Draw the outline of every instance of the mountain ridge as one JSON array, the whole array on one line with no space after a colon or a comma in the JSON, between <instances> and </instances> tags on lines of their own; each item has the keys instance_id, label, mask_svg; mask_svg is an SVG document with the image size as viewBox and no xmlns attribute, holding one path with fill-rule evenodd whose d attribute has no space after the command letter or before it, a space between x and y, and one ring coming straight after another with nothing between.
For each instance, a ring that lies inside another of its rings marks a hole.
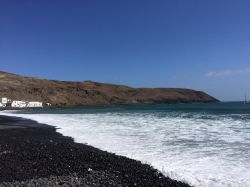
<instances>
[{"instance_id":1,"label":"mountain ridge","mask_svg":"<svg viewBox=\"0 0 250 187\"><path fill-rule=\"evenodd\" d=\"M92 81L67 81L51 80L31 77L18 75L11 73L0 71L0 97L7 97L13 100L39 101L45 103L50 103L54 106L78 106L101 105L131 104L150 104L173 103L188 103L199 102L203 103L210 102L215 102L219 100L201 91L183 88L135 88L124 85L120 85L96 82Z\"/></svg>"}]
</instances>

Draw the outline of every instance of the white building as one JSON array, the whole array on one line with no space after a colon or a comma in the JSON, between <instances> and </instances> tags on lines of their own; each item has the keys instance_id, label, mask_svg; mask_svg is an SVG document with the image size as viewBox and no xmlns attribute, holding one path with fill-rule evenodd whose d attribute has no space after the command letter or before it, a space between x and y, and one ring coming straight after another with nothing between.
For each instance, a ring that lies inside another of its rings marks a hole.
<instances>
[{"instance_id":1,"label":"white building","mask_svg":"<svg viewBox=\"0 0 250 187\"><path fill-rule=\"evenodd\" d=\"M34 108L39 107L43 107L43 103L41 102L28 102L27 107L36 107Z\"/></svg>"},{"instance_id":2,"label":"white building","mask_svg":"<svg viewBox=\"0 0 250 187\"><path fill-rule=\"evenodd\" d=\"M3 104L7 104L8 103L8 99L6 98L1 98L1 103Z\"/></svg>"},{"instance_id":3,"label":"white building","mask_svg":"<svg viewBox=\"0 0 250 187\"><path fill-rule=\"evenodd\" d=\"M27 102L21 101L12 101L11 106L11 107L18 108L23 108L27 106L26 103Z\"/></svg>"},{"instance_id":4,"label":"white building","mask_svg":"<svg viewBox=\"0 0 250 187\"><path fill-rule=\"evenodd\" d=\"M0 99L0 107L6 107L7 103L8 103L8 99L4 97Z\"/></svg>"}]
</instances>

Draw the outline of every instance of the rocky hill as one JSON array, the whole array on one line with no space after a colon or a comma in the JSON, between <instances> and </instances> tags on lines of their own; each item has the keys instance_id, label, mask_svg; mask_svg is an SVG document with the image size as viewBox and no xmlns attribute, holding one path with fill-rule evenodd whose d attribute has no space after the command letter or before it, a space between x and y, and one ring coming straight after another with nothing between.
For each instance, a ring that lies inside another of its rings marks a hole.
<instances>
[{"instance_id":1,"label":"rocky hill","mask_svg":"<svg viewBox=\"0 0 250 187\"><path fill-rule=\"evenodd\" d=\"M203 102L211 102L218 101L204 92L187 89L173 88L133 88L126 86L100 83L89 81L79 82L59 81L42 79L22 76L4 72L0 72L0 97L7 97L13 100L40 101L46 103L50 103L54 106L102 105L119 104L142 104L165 103L180 103Z\"/></svg>"}]
</instances>

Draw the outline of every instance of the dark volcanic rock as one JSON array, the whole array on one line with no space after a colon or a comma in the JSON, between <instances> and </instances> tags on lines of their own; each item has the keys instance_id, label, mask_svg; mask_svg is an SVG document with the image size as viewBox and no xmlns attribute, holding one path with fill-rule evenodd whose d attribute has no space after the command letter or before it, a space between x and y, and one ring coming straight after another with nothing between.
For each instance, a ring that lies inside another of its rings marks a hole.
<instances>
[{"instance_id":1,"label":"dark volcanic rock","mask_svg":"<svg viewBox=\"0 0 250 187\"><path fill-rule=\"evenodd\" d=\"M0 97L9 97L10 99L31 101L34 100L40 101L46 103L50 103L55 106L66 106L89 105L98 105L121 104L143 104L166 103L174 103L207 102L212 102L217 101L216 99L203 92L188 89L172 88L132 88L127 86L107 84L93 82L89 81L81 82L72 82L48 80L28 77L21 76L4 72L0 72Z\"/></svg>"},{"instance_id":2,"label":"dark volcanic rock","mask_svg":"<svg viewBox=\"0 0 250 187\"><path fill-rule=\"evenodd\" d=\"M93 186L132 186L155 187L153 186L176 187L189 186L189 185L176 181L164 176L159 172L148 165L142 163L137 161L103 151L87 145L74 143L73 138L65 137L56 132L55 128L41 125L33 121L0 116L0 126L5 126L11 122L12 129L0 128L0 187L5 186ZM19 124L23 124L23 128L15 128L14 122Z\"/></svg>"}]
</instances>

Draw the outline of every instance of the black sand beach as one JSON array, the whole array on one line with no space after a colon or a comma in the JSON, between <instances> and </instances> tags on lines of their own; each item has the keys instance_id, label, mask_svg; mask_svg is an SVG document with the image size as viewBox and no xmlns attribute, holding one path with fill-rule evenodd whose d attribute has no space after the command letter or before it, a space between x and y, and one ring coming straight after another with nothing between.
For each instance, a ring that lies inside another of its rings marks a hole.
<instances>
[{"instance_id":1,"label":"black sand beach","mask_svg":"<svg viewBox=\"0 0 250 187\"><path fill-rule=\"evenodd\" d=\"M84 144L75 143L72 138L64 136L56 132L54 127L42 124L39 124L34 121L18 118L0 116L0 187L5 186L117 186L147 186L151 187L155 186L174 187L187 187L189 185L176 181L164 176L156 170L149 166L138 161L106 152Z\"/></svg>"}]
</instances>

